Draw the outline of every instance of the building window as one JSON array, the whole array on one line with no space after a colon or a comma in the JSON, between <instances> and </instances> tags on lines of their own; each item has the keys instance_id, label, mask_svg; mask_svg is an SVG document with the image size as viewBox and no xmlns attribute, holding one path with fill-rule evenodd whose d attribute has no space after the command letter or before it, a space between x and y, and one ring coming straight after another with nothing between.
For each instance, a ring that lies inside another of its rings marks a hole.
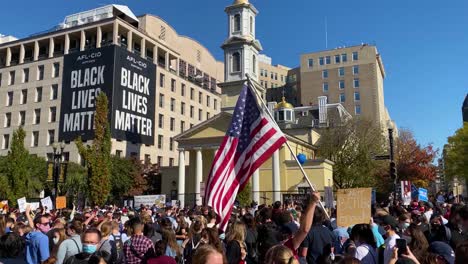
<instances>
[{"instance_id":1,"label":"building window","mask_svg":"<svg viewBox=\"0 0 468 264\"><path fill-rule=\"evenodd\" d=\"M122 153L122 150L117 150L116 149L115 156L120 157L121 157Z\"/></svg>"},{"instance_id":2,"label":"building window","mask_svg":"<svg viewBox=\"0 0 468 264\"><path fill-rule=\"evenodd\" d=\"M24 126L25 125L26 113L25 111L20 111L19 114L19 122L18 122L20 126Z\"/></svg>"},{"instance_id":3,"label":"building window","mask_svg":"<svg viewBox=\"0 0 468 264\"><path fill-rule=\"evenodd\" d=\"M158 135L158 144L157 142L158 146L158 149L163 149L163 135Z\"/></svg>"},{"instance_id":4,"label":"building window","mask_svg":"<svg viewBox=\"0 0 468 264\"><path fill-rule=\"evenodd\" d=\"M42 87L36 87L35 102L41 102L42 100Z\"/></svg>"},{"instance_id":5,"label":"building window","mask_svg":"<svg viewBox=\"0 0 468 264\"><path fill-rule=\"evenodd\" d=\"M356 105L355 108L355 113L356 115L360 115L361 113L361 106L360 105Z\"/></svg>"},{"instance_id":6,"label":"building window","mask_svg":"<svg viewBox=\"0 0 468 264\"><path fill-rule=\"evenodd\" d=\"M174 147L174 141L172 137L170 137L169 148L170 151L173 151Z\"/></svg>"},{"instance_id":7,"label":"building window","mask_svg":"<svg viewBox=\"0 0 468 264\"><path fill-rule=\"evenodd\" d=\"M198 118L200 122L202 119L203 112L202 109L199 109L198 112Z\"/></svg>"},{"instance_id":8,"label":"building window","mask_svg":"<svg viewBox=\"0 0 468 264\"><path fill-rule=\"evenodd\" d=\"M9 74L9 78L8 85L14 85L15 83L15 71L10 71Z\"/></svg>"},{"instance_id":9,"label":"building window","mask_svg":"<svg viewBox=\"0 0 468 264\"><path fill-rule=\"evenodd\" d=\"M191 88L190 91L190 100L193 100L194 98L194 88Z\"/></svg>"},{"instance_id":10,"label":"building window","mask_svg":"<svg viewBox=\"0 0 468 264\"><path fill-rule=\"evenodd\" d=\"M331 57L330 56L326 56L325 58L326 60L326 64L328 64L326 65L331 64Z\"/></svg>"},{"instance_id":11,"label":"building window","mask_svg":"<svg viewBox=\"0 0 468 264\"><path fill-rule=\"evenodd\" d=\"M358 52L354 52L353 51L352 56L353 61L357 61L359 59Z\"/></svg>"},{"instance_id":12,"label":"building window","mask_svg":"<svg viewBox=\"0 0 468 264\"><path fill-rule=\"evenodd\" d=\"M50 107L49 110L49 122L51 123L56 122L56 107Z\"/></svg>"},{"instance_id":13,"label":"building window","mask_svg":"<svg viewBox=\"0 0 468 264\"><path fill-rule=\"evenodd\" d=\"M210 97L208 94L206 97L206 106L209 107L210 107Z\"/></svg>"},{"instance_id":14,"label":"building window","mask_svg":"<svg viewBox=\"0 0 468 264\"><path fill-rule=\"evenodd\" d=\"M9 91L7 94L6 102L6 106L11 106L13 103L13 98L14 94L13 91Z\"/></svg>"},{"instance_id":15,"label":"building window","mask_svg":"<svg viewBox=\"0 0 468 264\"><path fill-rule=\"evenodd\" d=\"M52 77L54 78L59 77L59 68L60 64L58 62L53 64Z\"/></svg>"},{"instance_id":16,"label":"building window","mask_svg":"<svg viewBox=\"0 0 468 264\"><path fill-rule=\"evenodd\" d=\"M340 67L338 70L339 76L341 77L345 75L345 71L344 67Z\"/></svg>"},{"instance_id":17,"label":"building window","mask_svg":"<svg viewBox=\"0 0 468 264\"><path fill-rule=\"evenodd\" d=\"M323 70L322 73L322 78L328 78L328 70Z\"/></svg>"},{"instance_id":18,"label":"building window","mask_svg":"<svg viewBox=\"0 0 468 264\"><path fill-rule=\"evenodd\" d=\"M344 103L345 101L345 94L344 93L340 93L340 103Z\"/></svg>"},{"instance_id":19,"label":"building window","mask_svg":"<svg viewBox=\"0 0 468 264\"><path fill-rule=\"evenodd\" d=\"M238 52L236 52L232 54L232 71L235 72L240 72L241 70L241 62L240 53Z\"/></svg>"},{"instance_id":20,"label":"building window","mask_svg":"<svg viewBox=\"0 0 468 264\"><path fill-rule=\"evenodd\" d=\"M159 106L160 108L164 108L164 94L161 94L160 92L159 97Z\"/></svg>"},{"instance_id":21,"label":"building window","mask_svg":"<svg viewBox=\"0 0 468 264\"><path fill-rule=\"evenodd\" d=\"M213 103L214 109L215 110L217 110L217 99L214 99Z\"/></svg>"},{"instance_id":22,"label":"building window","mask_svg":"<svg viewBox=\"0 0 468 264\"><path fill-rule=\"evenodd\" d=\"M29 80L29 68L25 68L24 70L23 68L23 83L27 83Z\"/></svg>"},{"instance_id":23,"label":"building window","mask_svg":"<svg viewBox=\"0 0 468 264\"><path fill-rule=\"evenodd\" d=\"M276 72L274 75L274 79L277 80L278 80L278 76Z\"/></svg>"},{"instance_id":24,"label":"building window","mask_svg":"<svg viewBox=\"0 0 468 264\"><path fill-rule=\"evenodd\" d=\"M47 145L52 145L54 143L54 139L55 131L53 130L48 130L48 138Z\"/></svg>"},{"instance_id":25,"label":"building window","mask_svg":"<svg viewBox=\"0 0 468 264\"><path fill-rule=\"evenodd\" d=\"M274 74L275 73L271 72L271 77L272 81L274 78Z\"/></svg>"},{"instance_id":26,"label":"building window","mask_svg":"<svg viewBox=\"0 0 468 264\"><path fill-rule=\"evenodd\" d=\"M319 63L322 67L324 64L324 57L320 57L319 59Z\"/></svg>"},{"instance_id":27,"label":"building window","mask_svg":"<svg viewBox=\"0 0 468 264\"><path fill-rule=\"evenodd\" d=\"M169 166L172 167L174 166L174 158L169 158Z\"/></svg>"},{"instance_id":28,"label":"building window","mask_svg":"<svg viewBox=\"0 0 468 264\"><path fill-rule=\"evenodd\" d=\"M185 91L186 85L185 84L181 84L181 96L185 96Z\"/></svg>"},{"instance_id":29,"label":"building window","mask_svg":"<svg viewBox=\"0 0 468 264\"><path fill-rule=\"evenodd\" d=\"M201 105L202 103L202 97L203 99L202 95L203 96L202 92L199 92L198 96L198 100Z\"/></svg>"},{"instance_id":30,"label":"building window","mask_svg":"<svg viewBox=\"0 0 468 264\"><path fill-rule=\"evenodd\" d=\"M313 60L314 59L310 58L308 60L308 68L312 68L313 66Z\"/></svg>"},{"instance_id":31,"label":"building window","mask_svg":"<svg viewBox=\"0 0 468 264\"><path fill-rule=\"evenodd\" d=\"M344 89L345 87L345 81L343 80L339 80L339 89Z\"/></svg>"},{"instance_id":32,"label":"building window","mask_svg":"<svg viewBox=\"0 0 468 264\"><path fill-rule=\"evenodd\" d=\"M340 55L335 55L335 63L337 64L341 62L340 57Z\"/></svg>"},{"instance_id":33,"label":"building window","mask_svg":"<svg viewBox=\"0 0 468 264\"><path fill-rule=\"evenodd\" d=\"M240 14L235 14L234 17L233 26L234 24L233 31L235 32L240 31L241 27L241 18Z\"/></svg>"},{"instance_id":34,"label":"building window","mask_svg":"<svg viewBox=\"0 0 468 264\"><path fill-rule=\"evenodd\" d=\"M160 81L159 79L160 83L160 87L164 88L165 79L165 75L161 73L160 74Z\"/></svg>"},{"instance_id":35,"label":"building window","mask_svg":"<svg viewBox=\"0 0 468 264\"><path fill-rule=\"evenodd\" d=\"M175 105L176 103L174 98L171 98L170 105L170 109L171 111L175 111Z\"/></svg>"},{"instance_id":36,"label":"building window","mask_svg":"<svg viewBox=\"0 0 468 264\"><path fill-rule=\"evenodd\" d=\"M4 122L4 127L10 127L11 125L11 113L5 113Z\"/></svg>"},{"instance_id":37,"label":"building window","mask_svg":"<svg viewBox=\"0 0 468 264\"><path fill-rule=\"evenodd\" d=\"M174 92L176 91L176 80L175 79L171 79L171 91Z\"/></svg>"},{"instance_id":38,"label":"building window","mask_svg":"<svg viewBox=\"0 0 468 264\"><path fill-rule=\"evenodd\" d=\"M40 124L41 109L35 109L34 112L34 123L32 124Z\"/></svg>"},{"instance_id":39,"label":"building window","mask_svg":"<svg viewBox=\"0 0 468 264\"><path fill-rule=\"evenodd\" d=\"M170 118L170 131L175 131L175 119L174 118Z\"/></svg>"},{"instance_id":40,"label":"building window","mask_svg":"<svg viewBox=\"0 0 468 264\"><path fill-rule=\"evenodd\" d=\"M206 118L207 120L210 119L211 116L209 112L206 113Z\"/></svg>"},{"instance_id":41,"label":"building window","mask_svg":"<svg viewBox=\"0 0 468 264\"><path fill-rule=\"evenodd\" d=\"M359 74L359 67L360 66L356 65L354 66L353 67L353 75L355 75Z\"/></svg>"},{"instance_id":42,"label":"building window","mask_svg":"<svg viewBox=\"0 0 468 264\"><path fill-rule=\"evenodd\" d=\"M190 106L190 118L193 118L194 116L194 106Z\"/></svg>"},{"instance_id":43,"label":"building window","mask_svg":"<svg viewBox=\"0 0 468 264\"><path fill-rule=\"evenodd\" d=\"M56 100L58 97L58 86L57 84L53 84L51 87L50 98L50 100Z\"/></svg>"},{"instance_id":44,"label":"building window","mask_svg":"<svg viewBox=\"0 0 468 264\"><path fill-rule=\"evenodd\" d=\"M185 131L185 121L181 121L180 124L180 129L181 133Z\"/></svg>"},{"instance_id":45,"label":"building window","mask_svg":"<svg viewBox=\"0 0 468 264\"><path fill-rule=\"evenodd\" d=\"M253 28L253 18L254 17L250 16L250 33L253 34L254 33L253 30L254 26Z\"/></svg>"},{"instance_id":46,"label":"building window","mask_svg":"<svg viewBox=\"0 0 468 264\"><path fill-rule=\"evenodd\" d=\"M39 131L33 131L32 134L31 147L37 147L38 145L39 135Z\"/></svg>"},{"instance_id":47,"label":"building window","mask_svg":"<svg viewBox=\"0 0 468 264\"><path fill-rule=\"evenodd\" d=\"M163 114L159 114L158 119L158 126L159 128L163 128L164 126L164 118Z\"/></svg>"},{"instance_id":48,"label":"building window","mask_svg":"<svg viewBox=\"0 0 468 264\"><path fill-rule=\"evenodd\" d=\"M0 88L2 85L2 73L0 73Z\"/></svg>"},{"instance_id":49,"label":"building window","mask_svg":"<svg viewBox=\"0 0 468 264\"><path fill-rule=\"evenodd\" d=\"M341 54L341 61L344 62L342 63L347 62L347 55L348 54L345 53Z\"/></svg>"},{"instance_id":50,"label":"building window","mask_svg":"<svg viewBox=\"0 0 468 264\"><path fill-rule=\"evenodd\" d=\"M354 82L354 88L359 88L360 86L359 79L355 78L353 84Z\"/></svg>"},{"instance_id":51,"label":"building window","mask_svg":"<svg viewBox=\"0 0 468 264\"><path fill-rule=\"evenodd\" d=\"M252 65L253 73L256 73L256 57L254 54L252 57Z\"/></svg>"},{"instance_id":52,"label":"building window","mask_svg":"<svg viewBox=\"0 0 468 264\"><path fill-rule=\"evenodd\" d=\"M44 78L44 65L39 65L37 69L37 80L43 80Z\"/></svg>"},{"instance_id":53,"label":"building window","mask_svg":"<svg viewBox=\"0 0 468 264\"><path fill-rule=\"evenodd\" d=\"M360 93L359 92L355 92L354 95L354 100L356 101L360 101Z\"/></svg>"},{"instance_id":54,"label":"building window","mask_svg":"<svg viewBox=\"0 0 468 264\"><path fill-rule=\"evenodd\" d=\"M183 102L181 102L181 115L185 115L185 103Z\"/></svg>"},{"instance_id":55,"label":"building window","mask_svg":"<svg viewBox=\"0 0 468 264\"><path fill-rule=\"evenodd\" d=\"M26 104L27 102L27 89L23 89L21 92L20 104Z\"/></svg>"},{"instance_id":56,"label":"building window","mask_svg":"<svg viewBox=\"0 0 468 264\"><path fill-rule=\"evenodd\" d=\"M3 134L3 138L2 149L8 149L9 147L9 141L10 137L9 134L5 134L4 136Z\"/></svg>"},{"instance_id":57,"label":"building window","mask_svg":"<svg viewBox=\"0 0 468 264\"><path fill-rule=\"evenodd\" d=\"M160 166L162 166L163 157L161 156L157 156L157 164Z\"/></svg>"},{"instance_id":58,"label":"building window","mask_svg":"<svg viewBox=\"0 0 468 264\"><path fill-rule=\"evenodd\" d=\"M329 88L328 82L324 82L323 85L323 92L328 92Z\"/></svg>"},{"instance_id":59,"label":"building window","mask_svg":"<svg viewBox=\"0 0 468 264\"><path fill-rule=\"evenodd\" d=\"M144 163L147 164L151 164L151 158L150 154L145 154L144 157Z\"/></svg>"},{"instance_id":60,"label":"building window","mask_svg":"<svg viewBox=\"0 0 468 264\"><path fill-rule=\"evenodd\" d=\"M191 129L194 125L195 124L190 123L190 127Z\"/></svg>"}]
</instances>

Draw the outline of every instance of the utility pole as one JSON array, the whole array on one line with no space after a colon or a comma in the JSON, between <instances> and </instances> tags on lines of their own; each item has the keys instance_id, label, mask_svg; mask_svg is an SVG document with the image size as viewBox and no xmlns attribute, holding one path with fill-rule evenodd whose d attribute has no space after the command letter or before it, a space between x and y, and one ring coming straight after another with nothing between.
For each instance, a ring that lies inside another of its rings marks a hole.
<instances>
[{"instance_id":1,"label":"utility pole","mask_svg":"<svg viewBox=\"0 0 468 264\"><path fill-rule=\"evenodd\" d=\"M397 176L396 165L394 161L394 147L393 132L393 128L389 127L388 129L389 137L389 147L390 151L389 156L390 160L389 173L393 181L393 198L395 202L397 198Z\"/></svg>"}]
</instances>

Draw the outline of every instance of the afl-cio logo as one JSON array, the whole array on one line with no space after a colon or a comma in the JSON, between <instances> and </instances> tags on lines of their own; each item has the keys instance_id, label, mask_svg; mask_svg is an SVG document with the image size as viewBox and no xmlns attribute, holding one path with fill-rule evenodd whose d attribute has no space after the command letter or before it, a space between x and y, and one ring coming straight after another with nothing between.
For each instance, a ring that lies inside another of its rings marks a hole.
<instances>
[{"instance_id":1,"label":"afl-cio logo","mask_svg":"<svg viewBox=\"0 0 468 264\"><path fill-rule=\"evenodd\" d=\"M101 52L93 52L95 53L88 54L84 54L77 57L77 61L85 60L94 59L101 57Z\"/></svg>"},{"instance_id":2,"label":"afl-cio logo","mask_svg":"<svg viewBox=\"0 0 468 264\"><path fill-rule=\"evenodd\" d=\"M133 63L138 65L139 66L143 68L146 68L147 66L147 65L144 61L140 60L137 60L136 58L129 55L127 56L127 60Z\"/></svg>"}]
</instances>

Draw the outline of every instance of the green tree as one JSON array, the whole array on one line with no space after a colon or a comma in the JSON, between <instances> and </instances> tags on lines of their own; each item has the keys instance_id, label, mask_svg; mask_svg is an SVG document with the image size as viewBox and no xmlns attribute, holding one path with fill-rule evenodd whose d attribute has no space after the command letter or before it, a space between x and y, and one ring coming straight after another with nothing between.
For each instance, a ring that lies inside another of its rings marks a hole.
<instances>
[{"instance_id":1,"label":"green tree","mask_svg":"<svg viewBox=\"0 0 468 264\"><path fill-rule=\"evenodd\" d=\"M250 204L252 200L251 198L252 190L250 182L244 187L244 188L242 191L237 193L236 200L239 201L241 207L242 206L250 206Z\"/></svg>"},{"instance_id":2,"label":"green tree","mask_svg":"<svg viewBox=\"0 0 468 264\"><path fill-rule=\"evenodd\" d=\"M112 196L111 200L114 202L120 202L123 196L128 194L135 184L135 175L140 173L139 166L134 166L136 165L134 159L123 158L115 156L112 156L111 161L112 166L111 169L112 176L111 180L112 192Z\"/></svg>"},{"instance_id":3,"label":"green tree","mask_svg":"<svg viewBox=\"0 0 468 264\"><path fill-rule=\"evenodd\" d=\"M334 162L333 173L334 185L339 188L371 187L374 183L374 173L380 164L372 159L372 155L383 153L384 139L382 131L369 120L355 118L347 121L338 126L334 126L322 129L319 132L321 136L318 143L319 150L317 155L322 158L326 158Z\"/></svg>"},{"instance_id":4,"label":"green tree","mask_svg":"<svg viewBox=\"0 0 468 264\"><path fill-rule=\"evenodd\" d=\"M111 140L110 129L108 119L108 100L106 94L102 92L96 97L96 111L94 115L94 127L95 127L93 143L87 147L82 142L81 137L76 140L76 144L80 153L87 163L88 171L88 192L91 203L95 205L104 205L108 199L111 189L110 175L111 171Z\"/></svg>"},{"instance_id":5,"label":"green tree","mask_svg":"<svg viewBox=\"0 0 468 264\"><path fill-rule=\"evenodd\" d=\"M463 127L457 130L454 135L448 138L448 144L447 151L445 159L446 165L445 171L447 176L451 178L455 177L459 177L468 180L468 122L464 122Z\"/></svg>"},{"instance_id":6,"label":"green tree","mask_svg":"<svg viewBox=\"0 0 468 264\"><path fill-rule=\"evenodd\" d=\"M47 167L45 159L37 156L29 154L28 150L24 146L25 132L22 127L13 132L11 148L7 156L1 159L0 164L0 188L5 191L5 195L11 204L15 205L18 198L25 197L34 197L38 196L38 193L43 190L47 172Z\"/></svg>"},{"instance_id":7,"label":"green tree","mask_svg":"<svg viewBox=\"0 0 468 264\"><path fill-rule=\"evenodd\" d=\"M76 200L79 194L84 194L86 197L87 191L87 169L79 164L70 162L68 164L66 181L62 189L67 191L67 196L71 198L74 203L76 203Z\"/></svg>"}]
</instances>

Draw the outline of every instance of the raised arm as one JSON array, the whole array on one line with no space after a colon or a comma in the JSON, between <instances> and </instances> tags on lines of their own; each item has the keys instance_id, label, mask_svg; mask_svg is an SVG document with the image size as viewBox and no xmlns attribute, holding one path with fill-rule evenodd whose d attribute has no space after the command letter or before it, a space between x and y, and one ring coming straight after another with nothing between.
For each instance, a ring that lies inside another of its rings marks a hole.
<instances>
[{"instance_id":1,"label":"raised arm","mask_svg":"<svg viewBox=\"0 0 468 264\"><path fill-rule=\"evenodd\" d=\"M296 232L292 238L292 243L294 247L294 249L298 249L303 241L306 237L309 232L313 222L313 219L314 213L317 203L320 199L320 194L317 192L312 192L311 195L310 201L306 209L304 214L301 216L300 223L300 227L298 231Z\"/></svg>"}]
</instances>

